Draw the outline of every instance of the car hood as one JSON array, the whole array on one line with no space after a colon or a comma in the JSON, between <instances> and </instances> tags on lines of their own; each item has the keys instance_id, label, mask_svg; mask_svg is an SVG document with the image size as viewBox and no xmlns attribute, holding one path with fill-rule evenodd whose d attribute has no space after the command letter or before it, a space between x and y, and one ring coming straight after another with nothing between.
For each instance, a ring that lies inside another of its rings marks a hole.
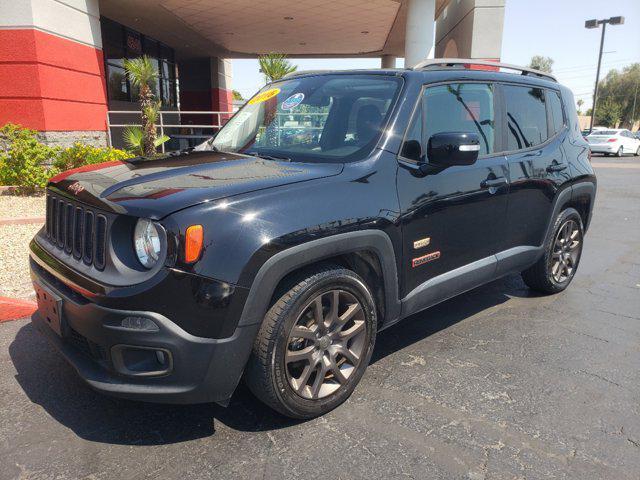
<instances>
[{"instance_id":1,"label":"car hood","mask_svg":"<svg viewBox=\"0 0 640 480\"><path fill-rule=\"evenodd\" d=\"M264 189L336 175L342 171L343 164L292 163L284 161L266 160L254 157L223 152L192 152L174 153L153 159L137 158L121 161L115 161L86 166L64 172L52 178L48 186L50 190L60 192L79 201L107 211L155 219L159 219L178 210L200 203Z\"/></svg>"}]
</instances>

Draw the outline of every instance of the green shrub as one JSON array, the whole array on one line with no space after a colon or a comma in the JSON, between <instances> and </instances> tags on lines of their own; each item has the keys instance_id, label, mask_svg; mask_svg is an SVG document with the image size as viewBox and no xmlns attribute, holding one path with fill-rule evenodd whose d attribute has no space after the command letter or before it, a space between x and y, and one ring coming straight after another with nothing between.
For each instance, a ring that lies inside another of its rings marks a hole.
<instances>
[{"instance_id":1,"label":"green shrub","mask_svg":"<svg viewBox=\"0 0 640 480\"><path fill-rule=\"evenodd\" d=\"M63 149L56 147L51 147L39 142L36 131L24 128L19 125L7 124L0 129L0 185L6 185L17 186L19 194L28 194L46 186L47 180L59 172L87 165L129 158L135 155L128 152L112 148L101 148L76 142L73 146Z\"/></svg>"},{"instance_id":2,"label":"green shrub","mask_svg":"<svg viewBox=\"0 0 640 480\"><path fill-rule=\"evenodd\" d=\"M125 151L112 148L101 148L76 142L73 146L67 148L60 151L54 163L54 168L59 171L63 171L87 165L100 163L117 160L121 160L132 157L133 155Z\"/></svg>"},{"instance_id":3,"label":"green shrub","mask_svg":"<svg viewBox=\"0 0 640 480\"><path fill-rule=\"evenodd\" d=\"M36 131L22 128L21 126L13 124L7 124L0 129L0 185L18 185L18 193L31 193L46 185L48 178L54 174L47 165L58 155L59 149L42 144L38 141Z\"/></svg>"}]
</instances>

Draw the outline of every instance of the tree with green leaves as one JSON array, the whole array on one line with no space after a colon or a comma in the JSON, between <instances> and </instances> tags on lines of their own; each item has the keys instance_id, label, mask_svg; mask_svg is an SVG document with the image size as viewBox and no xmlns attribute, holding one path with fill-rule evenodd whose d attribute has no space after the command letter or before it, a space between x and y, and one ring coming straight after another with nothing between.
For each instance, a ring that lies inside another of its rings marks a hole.
<instances>
[{"instance_id":1,"label":"tree with green leaves","mask_svg":"<svg viewBox=\"0 0 640 480\"><path fill-rule=\"evenodd\" d=\"M611 70L603 80L599 83L599 89L596 113L596 120L599 125L601 123L610 126L622 125L631 129L636 121L640 120L640 63L635 63L625 67L621 71L615 70ZM605 119L610 122L605 123ZM616 119L614 123L610 121Z\"/></svg>"},{"instance_id":2,"label":"tree with green leaves","mask_svg":"<svg viewBox=\"0 0 640 480\"><path fill-rule=\"evenodd\" d=\"M127 77L133 86L138 87L142 129L135 127L128 127L124 133L125 141L130 148L137 153L150 157L155 155L157 147L169 139L165 136L158 138L155 124L160 106L159 102L155 100L152 85L157 79L159 74L157 69L150 58L146 55L137 58L124 60L124 66Z\"/></svg>"},{"instance_id":3,"label":"tree with green leaves","mask_svg":"<svg viewBox=\"0 0 640 480\"><path fill-rule=\"evenodd\" d=\"M539 55L534 55L531 59L530 64L529 62L529 67L534 69L549 73L552 73L552 68L554 61L552 58Z\"/></svg>"},{"instance_id":4,"label":"tree with green leaves","mask_svg":"<svg viewBox=\"0 0 640 480\"><path fill-rule=\"evenodd\" d=\"M233 101L234 100L241 101L245 100L244 99L241 93L237 90L232 90Z\"/></svg>"},{"instance_id":5,"label":"tree with green leaves","mask_svg":"<svg viewBox=\"0 0 640 480\"><path fill-rule=\"evenodd\" d=\"M613 128L617 128L620 123L622 116L622 106L612 98L608 97L609 98L599 98L595 116L595 124L601 126L605 126Z\"/></svg>"},{"instance_id":6,"label":"tree with green leaves","mask_svg":"<svg viewBox=\"0 0 640 480\"><path fill-rule=\"evenodd\" d=\"M271 82L283 78L284 76L297 70L297 66L291 64L291 63L284 54L269 53L269 54L260 56L259 59L260 72L264 74L266 82Z\"/></svg>"},{"instance_id":7,"label":"tree with green leaves","mask_svg":"<svg viewBox=\"0 0 640 480\"><path fill-rule=\"evenodd\" d=\"M577 105L577 111L578 115L582 115L581 110L583 103L584 105L584 100L580 99L578 99L576 103Z\"/></svg>"}]
</instances>

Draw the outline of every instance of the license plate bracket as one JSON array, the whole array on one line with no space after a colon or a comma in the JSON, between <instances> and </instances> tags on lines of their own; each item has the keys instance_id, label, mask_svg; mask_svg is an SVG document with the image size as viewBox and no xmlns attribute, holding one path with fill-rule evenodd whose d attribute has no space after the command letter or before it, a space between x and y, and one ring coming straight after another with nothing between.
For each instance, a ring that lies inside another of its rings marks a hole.
<instances>
[{"instance_id":1,"label":"license plate bracket","mask_svg":"<svg viewBox=\"0 0 640 480\"><path fill-rule=\"evenodd\" d=\"M40 314L49 326L57 335L62 336L62 299L48 288L38 283L34 283L38 308Z\"/></svg>"}]
</instances>

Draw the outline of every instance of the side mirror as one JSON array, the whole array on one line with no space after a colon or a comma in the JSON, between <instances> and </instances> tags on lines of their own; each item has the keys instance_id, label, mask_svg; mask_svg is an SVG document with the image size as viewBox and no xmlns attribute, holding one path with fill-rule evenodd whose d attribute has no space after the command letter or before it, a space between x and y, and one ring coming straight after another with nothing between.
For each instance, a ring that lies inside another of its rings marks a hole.
<instances>
[{"instance_id":1,"label":"side mirror","mask_svg":"<svg viewBox=\"0 0 640 480\"><path fill-rule=\"evenodd\" d=\"M444 167L462 165L471 165L475 163L478 157L480 149L480 140L478 135L474 133L454 132L436 133L429 138L427 148L427 159L428 163L435 166Z\"/></svg>"}]
</instances>

